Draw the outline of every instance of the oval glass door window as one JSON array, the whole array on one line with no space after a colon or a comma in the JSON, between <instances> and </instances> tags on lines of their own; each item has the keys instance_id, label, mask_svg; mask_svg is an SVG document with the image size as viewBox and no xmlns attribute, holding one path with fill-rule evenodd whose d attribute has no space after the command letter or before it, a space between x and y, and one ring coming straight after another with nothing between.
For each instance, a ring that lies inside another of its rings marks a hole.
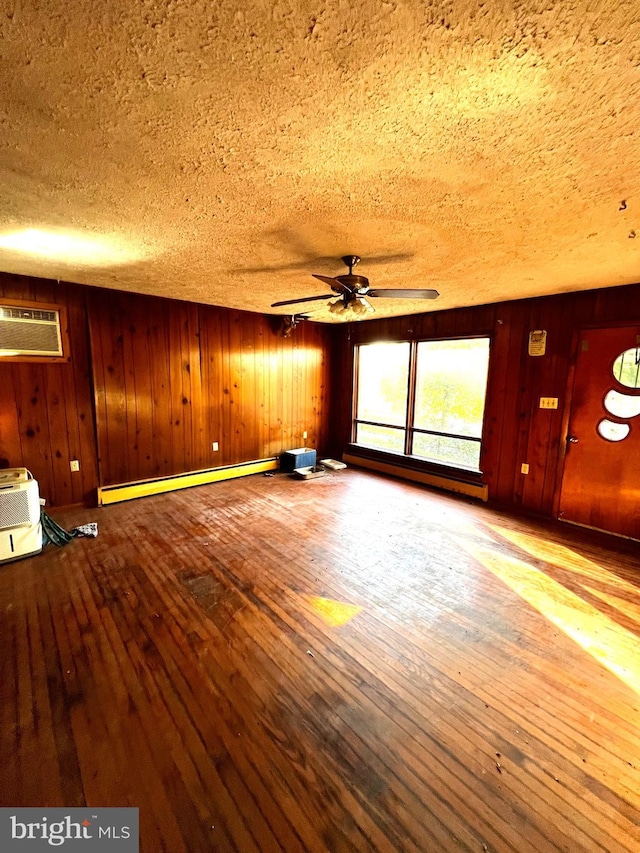
<instances>
[{"instance_id":1,"label":"oval glass door window","mask_svg":"<svg viewBox=\"0 0 640 853\"><path fill-rule=\"evenodd\" d=\"M614 390L610 390L606 395L604 401L604 406L607 411L614 416L620 418L629 418L634 417L640 414L640 396L633 396L623 394Z\"/></svg>"},{"instance_id":2,"label":"oval glass door window","mask_svg":"<svg viewBox=\"0 0 640 853\"><path fill-rule=\"evenodd\" d=\"M627 424L622 424L611 421L607 419L602 419L597 426L597 431L601 437L609 441L616 442L621 441L627 437L630 431L630 426Z\"/></svg>"},{"instance_id":3,"label":"oval glass door window","mask_svg":"<svg viewBox=\"0 0 640 853\"><path fill-rule=\"evenodd\" d=\"M626 350L617 357L613 366L613 374L617 381L626 387L633 388L640 388L640 347Z\"/></svg>"}]
</instances>

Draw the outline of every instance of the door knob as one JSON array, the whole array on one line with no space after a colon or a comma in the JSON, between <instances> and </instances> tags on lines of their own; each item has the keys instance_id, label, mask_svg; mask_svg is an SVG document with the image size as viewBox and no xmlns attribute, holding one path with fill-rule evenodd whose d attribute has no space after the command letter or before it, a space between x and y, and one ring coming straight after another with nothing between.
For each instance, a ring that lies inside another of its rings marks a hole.
<instances>
[{"instance_id":1,"label":"door knob","mask_svg":"<svg viewBox=\"0 0 640 853\"><path fill-rule=\"evenodd\" d=\"M578 443L578 437L574 435L569 435L566 440L568 443L572 443L573 444Z\"/></svg>"}]
</instances>

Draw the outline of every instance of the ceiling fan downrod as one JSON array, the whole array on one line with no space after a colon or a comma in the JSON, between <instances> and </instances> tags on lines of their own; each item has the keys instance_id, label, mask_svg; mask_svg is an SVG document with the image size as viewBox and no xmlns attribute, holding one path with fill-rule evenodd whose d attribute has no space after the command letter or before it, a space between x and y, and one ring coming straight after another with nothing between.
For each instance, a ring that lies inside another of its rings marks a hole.
<instances>
[{"instance_id":1,"label":"ceiling fan downrod","mask_svg":"<svg viewBox=\"0 0 640 853\"><path fill-rule=\"evenodd\" d=\"M361 259L359 256L353 255L347 255L341 257L344 264L348 267L349 271L349 275L353 274L352 272L353 268L357 266Z\"/></svg>"}]
</instances>

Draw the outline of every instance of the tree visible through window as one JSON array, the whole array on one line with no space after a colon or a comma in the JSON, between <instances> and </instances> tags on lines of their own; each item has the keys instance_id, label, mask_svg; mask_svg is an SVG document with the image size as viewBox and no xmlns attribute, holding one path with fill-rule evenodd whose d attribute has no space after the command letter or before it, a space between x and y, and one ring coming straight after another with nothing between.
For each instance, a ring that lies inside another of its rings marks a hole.
<instances>
[{"instance_id":1,"label":"tree visible through window","mask_svg":"<svg viewBox=\"0 0 640 853\"><path fill-rule=\"evenodd\" d=\"M416 457L451 466L479 471L481 439L489 355L489 339L485 337L453 340L369 344L359 346L357 352L357 389L354 440L356 444L390 452Z\"/></svg>"}]
</instances>

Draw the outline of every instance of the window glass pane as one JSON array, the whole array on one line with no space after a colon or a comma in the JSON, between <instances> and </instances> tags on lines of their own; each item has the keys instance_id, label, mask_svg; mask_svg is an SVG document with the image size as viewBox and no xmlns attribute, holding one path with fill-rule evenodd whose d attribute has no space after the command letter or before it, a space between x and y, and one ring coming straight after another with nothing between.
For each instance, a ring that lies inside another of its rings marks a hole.
<instances>
[{"instance_id":1,"label":"window glass pane","mask_svg":"<svg viewBox=\"0 0 640 853\"><path fill-rule=\"evenodd\" d=\"M414 425L418 428L475 437L481 436L489 356L489 338L422 342L418 344L415 415Z\"/></svg>"},{"instance_id":2,"label":"window glass pane","mask_svg":"<svg viewBox=\"0 0 640 853\"><path fill-rule=\"evenodd\" d=\"M463 439L454 439L443 436L415 433L413 444L413 455L441 463L478 470L480 465L480 443Z\"/></svg>"},{"instance_id":3,"label":"window glass pane","mask_svg":"<svg viewBox=\"0 0 640 853\"><path fill-rule=\"evenodd\" d=\"M633 396L620 393L614 390L610 390L605 397L604 402L605 409L611 414L620 418L627 418L634 417L640 414L640 396Z\"/></svg>"},{"instance_id":4,"label":"window glass pane","mask_svg":"<svg viewBox=\"0 0 640 853\"><path fill-rule=\"evenodd\" d=\"M398 453L404 453L405 431L402 429L398 429L358 424L357 428L356 443L373 448Z\"/></svg>"},{"instance_id":5,"label":"window glass pane","mask_svg":"<svg viewBox=\"0 0 640 853\"><path fill-rule=\"evenodd\" d=\"M628 424L624 424L613 422L607 419L602 419L598 424L597 429L600 436L609 441L616 442L624 440L628 435L630 431L630 427Z\"/></svg>"},{"instance_id":6,"label":"window glass pane","mask_svg":"<svg viewBox=\"0 0 640 853\"><path fill-rule=\"evenodd\" d=\"M409 342L361 345L359 349L357 419L404 426L406 422L406 413L409 358Z\"/></svg>"},{"instance_id":7,"label":"window glass pane","mask_svg":"<svg viewBox=\"0 0 640 853\"><path fill-rule=\"evenodd\" d=\"M627 350L619 355L615 361L613 367L613 373L616 379L623 385L630 388L640 388L640 347Z\"/></svg>"}]
</instances>

